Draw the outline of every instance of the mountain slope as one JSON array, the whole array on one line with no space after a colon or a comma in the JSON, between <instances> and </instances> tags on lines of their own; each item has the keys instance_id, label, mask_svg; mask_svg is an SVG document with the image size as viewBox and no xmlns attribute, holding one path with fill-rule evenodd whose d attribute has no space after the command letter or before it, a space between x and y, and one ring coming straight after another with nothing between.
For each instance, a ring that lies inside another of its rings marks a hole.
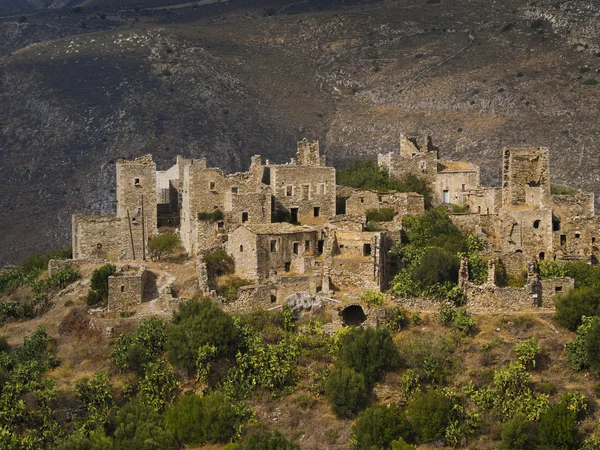
<instances>
[{"instance_id":1,"label":"mountain slope","mask_svg":"<svg viewBox=\"0 0 600 450\"><path fill-rule=\"evenodd\" d=\"M553 181L600 192L599 132L596 126L600 89L589 80L600 79L600 58L596 57L599 8L592 2L539 2L534 8L521 0L492 4L462 0L433 3L413 0L398 2L264 2L253 8L250 2L111 14L96 25L93 12L82 12L94 29L64 28L52 13L37 27L55 25L57 33L34 45L33 39L15 42L0 66L0 120L1 184L0 262L14 261L30 250L68 244L72 212L111 212L114 198L114 161L119 157L134 157L151 151L162 168L172 163L176 154L208 157L209 163L231 171L245 169L252 153L280 162L293 156L296 138L319 138L331 162L339 165L354 157L369 157L395 148L400 133L423 135L432 134L444 158L464 158L481 165L485 183L499 183L500 149L506 145L543 145L551 147ZM1 27L18 26L6 19Z\"/></svg>"}]
</instances>

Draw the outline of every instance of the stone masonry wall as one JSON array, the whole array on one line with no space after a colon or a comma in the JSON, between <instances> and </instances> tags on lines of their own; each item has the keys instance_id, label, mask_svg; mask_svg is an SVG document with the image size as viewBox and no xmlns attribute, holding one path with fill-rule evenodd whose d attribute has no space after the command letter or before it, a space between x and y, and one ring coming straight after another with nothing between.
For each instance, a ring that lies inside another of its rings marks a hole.
<instances>
[{"instance_id":1,"label":"stone masonry wall","mask_svg":"<svg viewBox=\"0 0 600 450\"><path fill-rule=\"evenodd\" d=\"M72 240L73 258L78 259L92 257L112 260L125 259L132 259L131 245L128 233L126 220L120 218L113 215L99 216L85 216L77 214L72 216Z\"/></svg>"},{"instance_id":2,"label":"stone masonry wall","mask_svg":"<svg viewBox=\"0 0 600 450\"><path fill-rule=\"evenodd\" d=\"M108 307L108 311L124 311L130 309L134 306L141 304L143 300L144 290L147 274L147 269L143 266L133 270L121 269L108 279L109 288Z\"/></svg>"}]
</instances>

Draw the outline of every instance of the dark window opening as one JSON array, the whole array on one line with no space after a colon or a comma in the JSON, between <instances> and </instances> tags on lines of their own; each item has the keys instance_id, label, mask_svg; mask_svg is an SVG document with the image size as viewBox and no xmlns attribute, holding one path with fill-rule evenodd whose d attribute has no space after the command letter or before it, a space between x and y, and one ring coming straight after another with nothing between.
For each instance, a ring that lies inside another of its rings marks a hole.
<instances>
[{"instance_id":1,"label":"dark window opening","mask_svg":"<svg viewBox=\"0 0 600 450\"><path fill-rule=\"evenodd\" d=\"M514 252L517 253L521 254L524 252L520 249L518 249Z\"/></svg>"},{"instance_id":2,"label":"dark window opening","mask_svg":"<svg viewBox=\"0 0 600 450\"><path fill-rule=\"evenodd\" d=\"M486 208L486 215L489 215L489 208Z\"/></svg>"},{"instance_id":3,"label":"dark window opening","mask_svg":"<svg viewBox=\"0 0 600 450\"><path fill-rule=\"evenodd\" d=\"M136 223L134 222L136 222L136 218L134 217L132 218L132 222Z\"/></svg>"},{"instance_id":4,"label":"dark window opening","mask_svg":"<svg viewBox=\"0 0 600 450\"><path fill-rule=\"evenodd\" d=\"M464 191L466 190L466 185L464 184L461 185L461 190Z\"/></svg>"},{"instance_id":5,"label":"dark window opening","mask_svg":"<svg viewBox=\"0 0 600 450\"><path fill-rule=\"evenodd\" d=\"M309 199L310 185L302 185L302 198L303 200L307 200Z\"/></svg>"},{"instance_id":6,"label":"dark window opening","mask_svg":"<svg viewBox=\"0 0 600 450\"><path fill-rule=\"evenodd\" d=\"M217 223L217 226L219 230L222 230L224 227L224 222L221 221Z\"/></svg>"},{"instance_id":7,"label":"dark window opening","mask_svg":"<svg viewBox=\"0 0 600 450\"><path fill-rule=\"evenodd\" d=\"M294 242L293 245L293 252L294 254L298 254L299 252L299 244L298 242Z\"/></svg>"},{"instance_id":8,"label":"dark window opening","mask_svg":"<svg viewBox=\"0 0 600 450\"><path fill-rule=\"evenodd\" d=\"M242 252L244 251L243 245L240 245L239 247L239 251Z\"/></svg>"},{"instance_id":9,"label":"dark window opening","mask_svg":"<svg viewBox=\"0 0 600 450\"><path fill-rule=\"evenodd\" d=\"M482 213L481 212L481 206L478 206L478 214Z\"/></svg>"},{"instance_id":10,"label":"dark window opening","mask_svg":"<svg viewBox=\"0 0 600 450\"><path fill-rule=\"evenodd\" d=\"M552 227L553 231L559 231L561 226L560 224L560 220L558 217L554 216L553 215L552 222Z\"/></svg>"},{"instance_id":11,"label":"dark window opening","mask_svg":"<svg viewBox=\"0 0 600 450\"><path fill-rule=\"evenodd\" d=\"M136 186L140 186L140 180L139 178L135 178L134 181L134 185Z\"/></svg>"},{"instance_id":12,"label":"dark window opening","mask_svg":"<svg viewBox=\"0 0 600 450\"><path fill-rule=\"evenodd\" d=\"M324 247L324 240L319 240L318 243L318 253L321 254L323 253Z\"/></svg>"},{"instance_id":13,"label":"dark window opening","mask_svg":"<svg viewBox=\"0 0 600 450\"><path fill-rule=\"evenodd\" d=\"M562 286L556 286L555 289L555 293L562 292Z\"/></svg>"},{"instance_id":14,"label":"dark window opening","mask_svg":"<svg viewBox=\"0 0 600 450\"><path fill-rule=\"evenodd\" d=\"M125 292L125 287L123 284L121 287L120 285L120 290L121 292Z\"/></svg>"},{"instance_id":15,"label":"dark window opening","mask_svg":"<svg viewBox=\"0 0 600 450\"><path fill-rule=\"evenodd\" d=\"M286 185L286 197L287 195L289 197L293 195L293 187L292 185L288 185L287 187Z\"/></svg>"},{"instance_id":16,"label":"dark window opening","mask_svg":"<svg viewBox=\"0 0 600 450\"><path fill-rule=\"evenodd\" d=\"M101 243L97 243L96 246L97 249L100 250L102 249L102 245Z\"/></svg>"},{"instance_id":17,"label":"dark window opening","mask_svg":"<svg viewBox=\"0 0 600 450\"><path fill-rule=\"evenodd\" d=\"M276 252L277 250L277 241L275 240L271 240L270 243L270 251L272 252Z\"/></svg>"},{"instance_id":18,"label":"dark window opening","mask_svg":"<svg viewBox=\"0 0 600 450\"><path fill-rule=\"evenodd\" d=\"M232 187L231 190L232 194L238 194L238 187Z\"/></svg>"},{"instance_id":19,"label":"dark window opening","mask_svg":"<svg viewBox=\"0 0 600 450\"><path fill-rule=\"evenodd\" d=\"M539 255L539 259L540 261L545 259L545 252L540 252Z\"/></svg>"},{"instance_id":20,"label":"dark window opening","mask_svg":"<svg viewBox=\"0 0 600 450\"><path fill-rule=\"evenodd\" d=\"M336 214L346 214L346 202L347 198L345 197L336 197Z\"/></svg>"},{"instance_id":21,"label":"dark window opening","mask_svg":"<svg viewBox=\"0 0 600 450\"><path fill-rule=\"evenodd\" d=\"M342 244L338 246L340 247L338 248L343 249L344 247L344 245Z\"/></svg>"},{"instance_id":22,"label":"dark window opening","mask_svg":"<svg viewBox=\"0 0 600 450\"><path fill-rule=\"evenodd\" d=\"M291 208L290 211L291 215L291 219L292 223L297 223L298 221L298 208Z\"/></svg>"},{"instance_id":23,"label":"dark window opening","mask_svg":"<svg viewBox=\"0 0 600 450\"><path fill-rule=\"evenodd\" d=\"M579 239L581 237L580 233L575 233L575 238Z\"/></svg>"},{"instance_id":24,"label":"dark window opening","mask_svg":"<svg viewBox=\"0 0 600 450\"><path fill-rule=\"evenodd\" d=\"M270 298L271 303L275 303L277 301L277 297L275 295L271 295Z\"/></svg>"},{"instance_id":25,"label":"dark window opening","mask_svg":"<svg viewBox=\"0 0 600 450\"><path fill-rule=\"evenodd\" d=\"M314 207L314 217L319 217L320 215L320 207Z\"/></svg>"},{"instance_id":26,"label":"dark window opening","mask_svg":"<svg viewBox=\"0 0 600 450\"><path fill-rule=\"evenodd\" d=\"M359 326L366 321L367 318L361 306L357 305L352 305L345 308L342 312L342 317L344 325L349 326Z\"/></svg>"},{"instance_id":27,"label":"dark window opening","mask_svg":"<svg viewBox=\"0 0 600 450\"><path fill-rule=\"evenodd\" d=\"M540 225L541 221L539 220L535 220L533 224L533 227L536 229L538 229Z\"/></svg>"},{"instance_id":28,"label":"dark window opening","mask_svg":"<svg viewBox=\"0 0 600 450\"><path fill-rule=\"evenodd\" d=\"M242 212L242 223L243 223L247 222L249 218L248 213L249 212Z\"/></svg>"},{"instance_id":29,"label":"dark window opening","mask_svg":"<svg viewBox=\"0 0 600 450\"><path fill-rule=\"evenodd\" d=\"M305 251L310 251L310 242L311 241L307 240L305 242Z\"/></svg>"},{"instance_id":30,"label":"dark window opening","mask_svg":"<svg viewBox=\"0 0 600 450\"><path fill-rule=\"evenodd\" d=\"M594 243L596 242L596 238L594 237L592 237L592 241L591 239L592 243Z\"/></svg>"},{"instance_id":31,"label":"dark window opening","mask_svg":"<svg viewBox=\"0 0 600 450\"><path fill-rule=\"evenodd\" d=\"M209 188L210 190L214 190L215 188L215 182L210 182L209 184Z\"/></svg>"},{"instance_id":32,"label":"dark window opening","mask_svg":"<svg viewBox=\"0 0 600 450\"><path fill-rule=\"evenodd\" d=\"M360 203L364 203L364 197L360 197Z\"/></svg>"},{"instance_id":33,"label":"dark window opening","mask_svg":"<svg viewBox=\"0 0 600 450\"><path fill-rule=\"evenodd\" d=\"M567 236L563 234L564 235L560 235L560 246L566 246L567 240Z\"/></svg>"},{"instance_id":34,"label":"dark window opening","mask_svg":"<svg viewBox=\"0 0 600 450\"><path fill-rule=\"evenodd\" d=\"M367 256L371 255L372 250L371 245L372 244L364 244L363 247L363 256Z\"/></svg>"},{"instance_id":35,"label":"dark window opening","mask_svg":"<svg viewBox=\"0 0 600 450\"><path fill-rule=\"evenodd\" d=\"M285 272L290 272L291 268L291 262L285 262L284 264L284 268Z\"/></svg>"}]
</instances>

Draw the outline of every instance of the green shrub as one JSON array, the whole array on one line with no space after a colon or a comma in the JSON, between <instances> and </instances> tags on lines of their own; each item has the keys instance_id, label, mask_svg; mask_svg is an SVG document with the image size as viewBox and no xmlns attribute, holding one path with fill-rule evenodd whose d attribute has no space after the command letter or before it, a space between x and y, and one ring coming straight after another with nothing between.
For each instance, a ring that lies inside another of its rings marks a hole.
<instances>
[{"instance_id":1,"label":"green shrub","mask_svg":"<svg viewBox=\"0 0 600 450\"><path fill-rule=\"evenodd\" d=\"M360 298L360 301L363 302L370 307L379 306L383 306L385 302L385 296L383 293L370 290L365 290Z\"/></svg>"},{"instance_id":2,"label":"green shrub","mask_svg":"<svg viewBox=\"0 0 600 450\"><path fill-rule=\"evenodd\" d=\"M582 318L582 322L577 329L577 334L575 340L567 344L566 347L569 363L572 369L576 371L580 371L589 367L586 349L586 337L594 322L598 322L600 319L596 317L590 317L584 316Z\"/></svg>"},{"instance_id":3,"label":"green shrub","mask_svg":"<svg viewBox=\"0 0 600 450\"><path fill-rule=\"evenodd\" d=\"M594 79L588 79L583 82L583 85L594 86L598 84L598 80Z\"/></svg>"},{"instance_id":4,"label":"green shrub","mask_svg":"<svg viewBox=\"0 0 600 450\"><path fill-rule=\"evenodd\" d=\"M108 283L108 278L114 274L117 268L112 264L106 264L93 271L90 283L90 290L88 293L87 304L92 305L107 299L109 290ZM91 294L92 290L96 293Z\"/></svg>"},{"instance_id":5,"label":"green shrub","mask_svg":"<svg viewBox=\"0 0 600 450\"><path fill-rule=\"evenodd\" d=\"M160 415L152 407L135 402L127 404L119 410L116 416L115 424L116 428L114 433L115 443L115 448L122 450L167 450L179 448L171 432L166 429Z\"/></svg>"},{"instance_id":6,"label":"green shrub","mask_svg":"<svg viewBox=\"0 0 600 450\"><path fill-rule=\"evenodd\" d=\"M430 209L432 205L433 198L433 194L431 190L430 185L424 177L420 177L413 174L408 174L401 178L398 182L398 191L403 192L412 192L420 194L424 197L424 205L425 209Z\"/></svg>"},{"instance_id":7,"label":"green shrub","mask_svg":"<svg viewBox=\"0 0 600 450\"><path fill-rule=\"evenodd\" d=\"M244 418L239 415L238 411L234 406L222 393L217 391L204 396L190 395L180 397L166 413L166 422L179 442L188 446L201 446L207 442L220 443L226 443L237 434L243 422Z\"/></svg>"},{"instance_id":8,"label":"green shrub","mask_svg":"<svg viewBox=\"0 0 600 450\"><path fill-rule=\"evenodd\" d=\"M600 317L595 317L591 322L589 327L583 338L584 347L587 364L591 369L594 374L598 377L600 377Z\"/></svg>"},{"instance_id":9,"label":"green shrub","mask_svg":"<svg viewBox=\"0 0 600 450\"><path fill-rule=\"evenodd\" d=\"M390 448L392 442L400 438L405 441L412 442L413 432L410 422L408 421L402 408L395 404L389 406L377 405L368 408L360 413L352 428L353 438L356 444L355 449L360 450L385 449Z\"/></svg>"},{"instance_id":10,"label":"green shrub","mask_svg":"<svg viewBox=\"0 0 600 450\"><path fill-rule=\"evenodd\" d=\"M451 204L451 210L453 214L461 214L468 213L469 211L469 205L464 203L459 203L461 204ZM462 128L458 130L462 131Z\"/></svg>"},{"instance_id":11,"label":"green shrub","mask_svg":"<svg viewBox=\"0 0 600 450\"><path fill-rule=\"evenodd\" d=\"M536 359L540 351L540 346L537 337L533 336L528 339L524 341L518 343L514 345L514 350L517 355L518 360L526 367L530 366L531 367L536 368Z\"/></svg>"},{"instance_id":12,"label":"green shrub","mask_svg":"<svg viewBox=\"0 0 600 450\"><path fill-rule=\"evenodd\" d=\"M233 258L223 249L217 249L203 255L203 260L207 266L208 283L211 289L217 289L217 278L224 275L233 274L235 269Z\"/></svg>"},{"instance_id":13,"label":"green shrub","mask_svg":"<svg viewBox=\"0 0 600 450\"><path fill-rule=\"evenodd\" d=\"M423 289L436 284L443 284L448 282L456 284L458 279L458 273L460 265L460 261L457 256L442 248L433 247L426 250L419 264L414 267L412 271L412 277Z\"/></svg>"},{"instance_id":14,"label":"green shrub","mask_svg":"<svg viewBox=\"0 0 600 450\"><path fill-rule=\"evenodd\" d=\"M403 309L398 307L394 307L389 313L389 317L386 326L390 332L394 332L399 331L407 327L409 323L409 320L407 311Z\"/></svg>"},{"instance_id":15,"label":"green shrub","mask_svg":"<svg viewBox=\"0 0 600 450\"><path fill-rule=\"evenodd\" d=\"M565 295L558 298L555 303L556 313L553 318L559 325L572 331L576 331L578 327L582 322L582 316L593 316L600 315L600 290L585 288L580 289L575 289L570 291Z\"/></svg>"},{"instance_id":16,"label":"green shrub","mask_svg":"<svg viewBox=\"0 0 600 450\"><path fill-rule=\"evenodd\" d=\"M180 241L179 237L175 234L171 233L164 233L154 237L151 237L148 241L148 249L152 260L159 260L164 255L172 254L180 245Z\"/></svg>"},{"instance_id":17,"label":"green shrub","mask_svg":"<svg viewBox=\"0 0 600 450\"><path fill-rule=\"evenodd\" d=\"M439 246L453 253L460 251L467 251L466 241L457 226L452 222L443 208L429 210L418 216L409 216L405 217L403 223L405 230L408 243L418 247Z\"/></svg>"},{"instance_id":18,"label":"green shrub","mask_svg":"<svg viewBox=\"0 0 600 450\"><path fill-rule=\"evenodd\" d=\"M240 278L235 276L231 276L223 283L217 286L216 290L217 294L221 296L230 301L236 300L238 297L238 292L239 288L245 286L253 284L253 282L249 280Z\"/></svg>"},{"instance_id":19,"label":"green shrub","mask_svg":"<svg viewBox=\"0 0 600 450\"><path fill-rule=\"evenodd\" d=\"M166 340L167 326L165 321L156 317L152 317L143 321L131 334L123 334L118 337L111 351L112 358L116 365L122 370L135 370L139 375L143 374L145 365L160 358L164 350Z\"/></svg>"},{"instance_id":20,"label":"green shrub","mask_svg":"<svg viewBox=\"0 0 600 450\"><path fill-rule=\"evenodd\" d=\"M337 417L342 418L349 418L353 416L363 409L366 404L367 398L367 391L363 375L356 372L351 368L341 366L332 370L325 384L325 395Z\"/></svg>"},{"instance_id":21,"label":"green shrub","mask_svg":"<svg viewBox=\"0 0 600 450\"><path fill-rule=\"evenodd\" d=\"M238 343L239 333L230 315L226 313L217 305L207 298L200 300L192 299L179 305L179 311L174 314L173 324L167 331L166 349L170 360L173 365L187 369L190 374L196 370L196 361L198 353L198 349L208 344L216 347L218 355L234 355Z\"/></svg>"},{"instance_id":22,"label":"green shrub","mask_svg":"<svg viewBox=\"0 0 600 450\"><path fill-rule=\"evenodd\" d=\"M300 450L300 446L286 437L278 430L263 433L256 432L251 435L246 442L243 447L244 450Z\"/></svg>"},{"instance_id":23,"label":"green shrub","mask_svg":"<svg viewBox=\"0 0 600 450\"><path fill-rule=\"evenodd\" d=\"M388 331L384 329L367 329L357 328L342 336L340 342L339 363L353 369L364 376L367 387L371 387L382 378L385 372L395 367L398 361L398 354L391 337Z\"/></svg>"},{"instance_id":24,"label":"green shrub","mask_svg":"<svg viewBox=\"0 0 600 450\"><path fill-rule=\"evenodd\" d=\"M222 211L221 211L217 209L211 212L199 212L197 215L198 220L216 222L224 219L224 215Z\"/></svg>"},{"instance_id":25,"label":"green shrub","mask_svg":"<svg viewBox=\"0 0 600 450\"><path fill-rule=\"evenodd\" d=\"M453 342L443 337L433 338L428 336L416 335L398 341L399 353L404 364L409 368L413 369L418 372L419 376L426 381L438 384L442 384L449 376L453 368L453 361L451 357L455 347Z\"/></svg>"},{"instance_id":26,"label":"green shrub","mask_svg":"<svg viewBox=\"0 0 600 450\"><path fill-rule=\"evenodd\" d=\"M106 436L104 429L100 428L101 429L93 430L88 433L77 432L69 437L61 443L58 447L59 450L110 450L114 448L112 439Z\"/></svg>"},{"instance_id":27,"label":"green shrub","mask_svg":"<svg viewBox=\"0 0 600 450\"><path fill-rule=\"evenodd\" d=\"M518 414L502 425L501 435L502 441L499 447L502 450L533 450L537 448L538 440L538 431L536 422L529 421L522 414Z\"/></svg>"},{"instance_id":28,"label":"green shrub","mask_svg":"<svg viewBox=\"0 0 600 450\"><path fill-rule=\"evenodd\" d=\"M471 333L476 329L476 324L473 318L469 315L464 307L455 308L445 305L440 308L440 320L444 325L455 329L467 334Z\"/></svg>"},{"instance_id":29,"label":"green shrub","mask_svg":"<svg viewBox=\"0 0 600 450\"><path fill-rule=\"evenodd\" d=\"M562 278L566 276L566 267L564 264L554 260L544 260L539 262L538 267L538 271L541 278L544 279Z\"/></svg>"},{"instance_id":30,"label":"green shrub","mask_svg":"<svg viewBox=\"0 0 600 450\"><path fill-rule=\"evenodd\" d=\"M550 449L563 450L578 449L580 441L578 434L577 419L575 413L567 408L566 405L560 404L548 408L545 413L541 416L539 427L539 431L540 441L544 444L548 445Z\"/></svg>"},{"instance_id":31,"label":"green shrub","mask_svg":"<svg viewBox=\"0 0 600 450\"><path fill-rule=\"evenodd\" d=\"M375 209L370 209L366 211L366 217L368 222L388 222L392 221L396 214L395 209L391 208L379 208Z\"/></svg>"},{"instance_id":32,"label":"green shrub","mask_svg":"<svg viewBox=\"0 0 600 450\"><path fill-rule=\"evenodd\" d=\"M407 405L407 412L410 422L419 442L430 442L444 438L446 429L449 424L450 414L453 407L451 400L439 390L431 390L424 392L416 392Z\"/></svg>"},{"instance_id":33,"label":"green shrub","mask_svg":"<svg viewBox=\"0 0 600 450\"><path fill-rule=\"evenodd\" d=\"M576 189L565 186L559 185L551 184L551 194L554 195L574 195L578 193L578 190Z\"/></svg>"},{"instance_id":34,"label":"green shrub","mask_svg":"<svg viewBox=\"0 0 600 450\"><path fill-rule=\"evenodd\" d=\"M467 256L468 260L469 280L477 285L481 285L487 282L488 274L488 261L484 258L476 254L470 254Z\"/></svg>"},{"instance_id":35,"label":"green shrub","mask_svg":"<svg viewBox=\"0 0 600 450\"><path fill-rule=\"evenodd\" d=\"M336 174L336 180L337 184L362 189L366 189L378 191L398 190L398 184L396 180L390 176L387 170L380 168L376 161L366 161L354 160L344 169L338 170Z\"/></svg>"},{"instance_id":36,"label":"green shrub","mask_svg":"<svg viewBox=\"0 0 600 450\"><path fill-rule=\"evenodd\" d=\"M151 362L144 367L143 377L139 381L138 387L140 402L144 405L149 406L161 413L165 407L169 405L175 396L178 385L171 366L164 360L163 361Z\"/></svg>"},{"instance_id":37,"label":"green shrub","mask_svg":"<svg viewBox=\"0 0 600 450\"><path fill-rule=\"evenodd\" d=\"M89 431L97 428L101 429L108 421L110 413L115 407L114 399L108 377L105 373L100 372L95 374L91 380L84 379L80 380L76 383L77 397L83 406L82 417L79 428L82 431Z\"/></svg>"},{"instance_id":38,"label":"green shrub","mask_svg":"<svg viewBox=\"0 0 600 450\"><path fill-rule=\"evenodd\" d=\"M404 439L400 438L391 442L391 450L415 450L418 448L414 445L410 444L408 444Z\"/></svg>"},{"instance_id":39,"label":"green shrub","mask_svg":"<svg viewBox=\"0 0 600 450\"><path fill-rule=\"evenodd\" d=\"M574 278L575 282L575 289L584 288L588 288L600 291L600 266L595 266L582 262L570 262L565 264L566 272L567 276Z\"/></svg>"}]
</instances>

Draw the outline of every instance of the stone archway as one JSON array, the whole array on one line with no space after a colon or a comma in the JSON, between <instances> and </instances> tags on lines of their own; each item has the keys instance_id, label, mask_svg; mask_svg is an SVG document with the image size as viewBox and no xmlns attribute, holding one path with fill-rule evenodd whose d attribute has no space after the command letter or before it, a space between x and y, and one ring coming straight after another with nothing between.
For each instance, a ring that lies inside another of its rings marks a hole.
<instances>
[{"instance_id":1,"label":"stone archway","mask_svg":"<svg viewBox=\"0 0 600 450\"><path fill-rule=\"evenodd\" d=\"M361 306L357 304L352 304L344 308L341 312L342 321L344 326L359 326L363 324L367 320L367 316Z\"/></svg>"}]
</instances>

